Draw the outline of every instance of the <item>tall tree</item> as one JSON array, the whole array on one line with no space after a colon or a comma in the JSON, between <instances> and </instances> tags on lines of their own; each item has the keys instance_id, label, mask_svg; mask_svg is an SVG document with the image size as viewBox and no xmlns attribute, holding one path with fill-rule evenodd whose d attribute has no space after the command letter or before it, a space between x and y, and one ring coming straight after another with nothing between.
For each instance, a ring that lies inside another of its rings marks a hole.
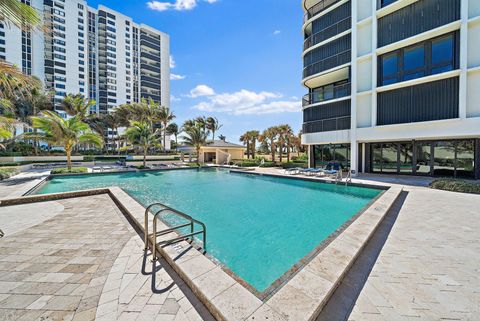
<instances>
[{"instance_id":1,"label":"tall tree","mask_svg":"<svg viewBox=\"0 0 480 321\"><path fill-rule=\"evenodd\" d=\"M64 110L69 116L78 116L83 122L88 115L91 107L97 103L93 100L90 100L85 98L82 94L69 94L61 101L61 106Z\"/></svg>"},{"instance_id":2,"label":"tall tree","mask_svg":"<svg viewBox=\"0 0 480 321\"><path fill-rule=\"evenodd\" d=\"M277 139L279 135L279 132L277 127L273 126L263 131L262 135L260 137L260 141L266 143L270 150L271 155L272 159L272 162L275 162L275 157L277 145Z\"/></svg>"},{"instance_id":3,"label":"tall tree","mask_svg":"<svg viewBox=\"0 0 480 321\"><path fill-rule=\"evenodd\" d=\"M206 122L206 128L212 132L212 141L216 140L215 139L215 133L219 131L223 125L220 124L217 118L213 117L208 117L205 122Z\"/></svg>"},{"instance_id":4,"label":"tall tree","mask_svg":"<svg viewBox=\"0 0 480 321\"><path fill-rule=\"evenodd\" d=\"M40 85L37 87L32 87L30 95L19 98L15 103L17 117L23 122L31 126L32 125L30 117L34 116L38 116L40 112L48 110L53 110L54 107L52 99L52 92L44 92ZM34 137L33 142L35 155L38 155L38 140ZM37 129L34 127L34 134L37 134Z\"/></svg>"},{"instance_id":5,"label":"tall tree","mask_svg":"<svg viewBox=\"0 0 480 321\"><path fill-rule=\"evenodd\" d=\"M219 139L223 141L226 141L226 136L224 135L219 135Z\"/></svg>"},{"instance_id":6,"label":"tall tree","mask_svg":"<svg viewBox=\"0 0 480 321\"><path fill-rule=\"evenodd\" d=\"M141 149L143 153L143 166L146 167L146 160L149 149L155 147L159 145L159 139L160 133L158 129L154 129L148 122L143 122L133 121L130 127L126 129L125 135L127 139L132 145Z\"/></svg>"},{"instance_id":7,"label":"tall tree","mask_svg":"<svg viewBox=\"0 0 480 321\"><path fill-rule=\"evenodd\" d=\"M73 148L80 143L85 143L102 146L103 141L101 136L91 131L90 127L77 116L65 120L56 113L52 111L45 111L41 113L41 116L33 116L32 118L33 127L39 130L38 134L30 133L25 134L26 139L35 137L46 142L63 147L67 156L67 165L69 172L71 169L71 156Z\"/></svg>"},{"instance_id":8,"label":"tall tree","mask_svg":"<svg viewBox=\"0 0 480 321\"><path fill-rule=\"evenodd\" d=\"M249 132L247 132L240 136L239 140L245 145L246 145L247 155L247 159L250 159L250 144L251 140L249 134Z\"/></svg>"},{"instance_id":9,"label":"tall tree","mask_svg":"<svg viewBox=\"0 0 480 321\"><path fill-rule=\"evenodd\" d=\"M166 150L166 141L167 129L168 125L176 116L171 112L170 108L163 106L162 105L159 109L158 118L162 126L163 146L164 153Z\"/></svg>"},{"instance_id":10,"label":"tall tree","mask_svg":"<svg viewBox=\"0 0 480 321\"><path fill-rule=\"evenodd\" d=\"M260 135L259 131L253 130L248 132L248 135L250 139L250 145L252 157L254 160L256 151L256 147L257 139L258 141Z\"/></svg>"},{"instance_id":11,"label":"tall tree","mask_svg":"<svg viewBox=\"0 0 480 321\"><path fill-rule=\"evenodd\" d=\"M38 29L41 25L41 19L36 9L17 0L0 0L0 21L8 24L12 24L17 27L23 30Z\"/></svg>"},{"instance_id":12,"label":"tall tree","mask_svg":"<svg viewBox=\"0 0 480 321\"><path fill-rule=\"evenodd\" d=\"M197 155L197 165L200 165L199 161L201 148L205 145L208 137L208 132L204 130L204 128L198 124L197 125L186 128L184 132L185 132L185 136L182 137L186 145L189 146L194 147L196 151Z\"/></svg>"},{"instance_id":13,"label":"tall tree","mask_svg":"<svg viewBox=\"0 0 480 321\"><path fill-rule=\"evenodd\" d=\"M279 136L278 142L279 148L279 152L280 162L282 162L284 149L286 149L287 155L287 161L291 160L290 159L290 151L288 142L290 138L293 134L293 130L291 128L288 124L283 124L285 125L280 125L277 127Z\"/></svg>"},{"instance_id":14,"label":"tall tree","mask_svg":"<svg viewBox=\"0 0 480 321\"><path fill-rule=\"evenodd\" d=\"M176 123L172 123L167 126L167 131L170 135L174 135L175 139L176 146L178 146L178 136L180 132L180 130L177 124Z\"/></svg>"}]
</instances>

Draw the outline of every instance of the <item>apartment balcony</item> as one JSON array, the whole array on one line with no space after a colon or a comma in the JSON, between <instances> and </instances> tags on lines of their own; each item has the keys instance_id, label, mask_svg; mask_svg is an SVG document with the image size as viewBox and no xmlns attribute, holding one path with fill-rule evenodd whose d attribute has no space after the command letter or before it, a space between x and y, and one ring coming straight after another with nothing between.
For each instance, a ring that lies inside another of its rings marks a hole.
<instances>
[{"instance_id":1,"label":"apartment balcony","mask_svg":"<svg viewBox=\"0 0 480 321\"><path fill-rule=\"evenodd\" d=\"M321 92L313 92L305 95L302 100L302 106L304 107L315 104L327 101L344 97L350 96L351 92L351 83L348 83L336 86L331 87L333 88L326 89Z\"/></svg>"},{"instance_id":2,"label":"apartment balcony","mask_svg":"<svg viewBox=\"0 0 480 321\"><path fill-rule=\"evenodd\" d=\"M303 70L303 78L306 78L330 69L349 63L351 60L351 50L349 49L347 50L329 57L327 57L321 60L306 66Z\"/></svg>"},{"instance_id":3,"label":"apartment balcony","mask_svg":"<svg viewBox=\"0 0 480 321\"><path fill-rule=\"evenodd\" d=\"M304 47L304 51L315 45L316 45L345 31L349 30L351 27L351 16L345 18L338 22L320 31L313 34L305 39L303 49Z\"/></svg>"},{"instance_id":4,"label":"apartment balcony","mask_svg":"<svg viewBox=\"0 0 480 321\"><path fill-rule=\"evenodd\" d=\"M160 84L160 77L152 77L144 75L141 76L141 81L145 81L149 82L153 84Z\"/></svg>"},{"instance_id":5,"label":"apartment balcony","mask_svg":"<svg viewBox=\"0 0 480 321\"><path fill-rule=\"evenodd\" d=\"M302 129L304 134L333 131L346 130L350 129L351 125L351 116L345 116L343 117L339 117L308 122L304 123Z\"/></svg>"},{"instance_id":6,"label":"apartment balcony","mask_svg":"<svg viewBox=\"0 0 480 321\"><path fill-rule=\"evenodd\" d=\"M151 43L157 46L160 46L160 40L150 36L143 34L140 36L140 40L142 41L146 41Z\"/></svg>"},{"instance_id":7,"label":"apartment balcony","mask_svg":"<svg viewBox=\"0 0 480 321\"><path fill-rule=\"evenodd\" d=\"M140 68L143 69L158 73L160 72L160 64L153 64L141 63Z\"/></svg>"},{"instance_id":8,"label":"apartment balcony","mask_svg":"<svg viewBox=\"0 0 480 321\"><path fill-rule=\"evenodd\" d=\"M141 58L145 58L156 62L160 61L160 57L159 54L157 55L146 52L141 52L140 56Z\"/></svg>"},{"instance_id":9,"label":"apartment balcony","mask_svg":"<svg viewBox=\"0 0 480 321\"><path fill-rule=\"evenodd\" d=\"M317 3L309 8L307 10L304 16L304 23L315 16L327 9L336 3L340 1L341 0L322 0Z\"/></svg>"}]
</instances>

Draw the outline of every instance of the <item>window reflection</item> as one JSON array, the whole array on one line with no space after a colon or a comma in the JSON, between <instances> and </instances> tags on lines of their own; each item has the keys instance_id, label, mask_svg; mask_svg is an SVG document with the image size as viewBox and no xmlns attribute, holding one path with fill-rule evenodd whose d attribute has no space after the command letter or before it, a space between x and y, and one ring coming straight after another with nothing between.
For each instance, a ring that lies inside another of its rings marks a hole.
<instances>
[{"instance_id":1,"label":"window reflection","mask_svg":"<svg viewBox=\"0 0 480 321\"><path fill-rule=\"evenodd\" d=\"M401 174L407 174L412 173L413 167L413 144L411 143L407 143L403 144L400 144L399 147L399 169Z\"/></svg>"},{"instance_id":2,"label":"window reflection","mask_svg":"<svg viewBox=\"0 0 480 321\"><path fill-rule=\"evenodd\" d=\"M475 171L475 154L474 141L462 141L457 144L456 156L457 160L456 169L456 176L459 177L474 178L475 174L474 169Z\"/></svg>"},{"instance_id":3,"label":"window reflection","mask_svg":"<svg viewBox=\"0 0 480 321\"><path fill-rule=\"evenodd\" d=\"M454 142L436 142L434 145L434 175L441 176L454 176L455 166L455 146Z\"/></svg>"},{"instance_id":4,"label":"window reflection","mask_svg":"<svg viewBox=\"0 0 480 321\"><path fill-rule=\"evenodd\" d=\"M429 143L416 143L416 160L417 158L416 165L416 173L420 175L429 175L431 172L431 164L430 166L431 158L431 144Z\"/></svg>"},{"instance_id":5,"label":"window reflection","mask_svg":"<svg viewBox=\"0 0 480 321\"><path fill-rule=\"evenodd\" d=\"M324 167L329 163L334 162L338 162L342 164L344 168L348 168L350 164L350 145L346 144L339 144L335 145L316 145L314 149L315 157L315 167L319 168Z\"/></svg>"}]
</instances>

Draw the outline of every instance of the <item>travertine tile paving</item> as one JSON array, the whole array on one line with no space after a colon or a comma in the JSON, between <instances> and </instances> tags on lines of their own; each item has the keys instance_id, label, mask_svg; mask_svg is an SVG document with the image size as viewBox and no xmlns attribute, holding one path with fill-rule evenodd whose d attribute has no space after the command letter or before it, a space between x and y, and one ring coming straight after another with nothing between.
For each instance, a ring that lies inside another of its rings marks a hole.
<instances>
[{"instance_id":1,"label":"travertine tile paving","mask_svg":"<svg viewBox=\"0 0 480 321\"><path fill-rule=\"evenodd\" d=\"M398 218L362 291L350 316L349 321L402 320L480 320L480 279L478 275L480 267L480 196L412 188L400 212Z\"/></svg>"},{"instance_id":2,"label":"travertine tile paving","mask_svg":"<svg viewBox=\"0 0 480 321\"><path fill-rule=\"evenodd\" d=\"M158 320L201 320L189 301L167 273L157 265L154 290L159 293L153 293L151 285L152 275L147 271L152 269L150 261L146 260L146 271L142 275L143 255L143 248L141 240L136 234L115 205L107 195L96 196L33 204L29 206L20 206L8 207L10 215L20 215L20 219L10 216L11 230L16 229L21 231L15 234L10 233L0 241L0 320L101 320L154 320L158 315ZM25 228L21 228L24 223L24 218L42 208L55 209L59 212L37 225Z\"/></svg>"}]
</instances>

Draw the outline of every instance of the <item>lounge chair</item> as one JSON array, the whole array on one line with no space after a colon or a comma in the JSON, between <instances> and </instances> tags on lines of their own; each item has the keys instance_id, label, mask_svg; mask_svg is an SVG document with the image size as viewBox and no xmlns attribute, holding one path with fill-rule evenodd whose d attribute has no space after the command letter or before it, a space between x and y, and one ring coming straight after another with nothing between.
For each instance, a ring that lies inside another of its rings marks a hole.
<instances>
[{"instance_id":1,"label":"lounge chair","mask_svg":"<svg viewBox=\"0 0 480 321\"><path fill-rule=\"evenodd\" d=\"M287 168L284 170L284 174L295 175L299 173L303 168L297 167L293 168Z\"/></svg>"}]
</instances>

